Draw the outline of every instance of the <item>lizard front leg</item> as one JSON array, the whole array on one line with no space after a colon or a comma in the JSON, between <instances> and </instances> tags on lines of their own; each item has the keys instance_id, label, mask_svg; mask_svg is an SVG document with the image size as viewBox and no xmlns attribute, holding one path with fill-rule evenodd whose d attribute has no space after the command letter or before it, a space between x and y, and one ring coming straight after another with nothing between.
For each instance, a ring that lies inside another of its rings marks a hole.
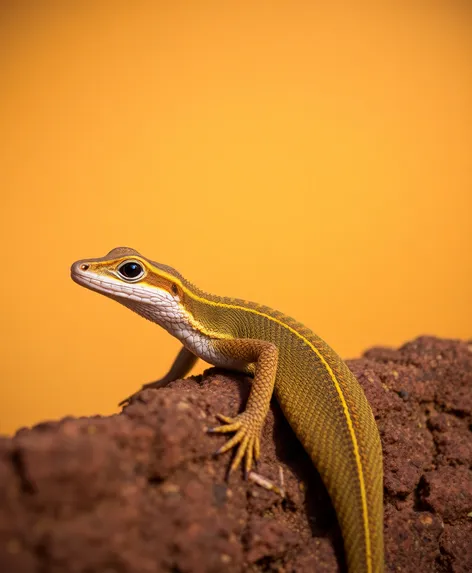
<instances>
[{"instance_id":1,"label":"lizard front leg","mask_svg":"<svg viewBox=\"0 0 472 573\"><path fill-rule=\"evenodd\" d=\"M155 388L161 388L167 385L171 382L178 379L183 378L187 375L195 364L198 358L189 350L185 347L182 347L171 366L168 372L160 379L154 382L144 384L141 389L126 398L119 403L119 406L126 404L135 396L144 389Z\"/></svg>"},{"instance_id":2,"label":"lizard front leg","mask_svg":"<svg viewBox=\"0 0 472 573\"><path fill-rule=\"evenodd\" d=\"M264 341L251 339L214 340L215 350L227 357L255 364L254 379L245 411L233 418L218 414L217 418L225 424L208 431L216 433L222 433L237 432L217 453L223 453L237 446L237 451L229 471L235 471L244 457L244 468L247 475L251 469L252 463L259 458L260 450L260 435L270 404L271 397L273 393L278 360L278 349L274 344Z\"/></svg>"}]
</instances>

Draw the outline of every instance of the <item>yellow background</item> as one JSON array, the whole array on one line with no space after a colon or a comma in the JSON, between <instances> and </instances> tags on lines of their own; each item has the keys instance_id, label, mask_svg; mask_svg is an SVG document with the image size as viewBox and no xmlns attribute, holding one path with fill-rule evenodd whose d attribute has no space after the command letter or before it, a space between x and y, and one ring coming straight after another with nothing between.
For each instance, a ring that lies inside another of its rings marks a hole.
<instances>
[{"instance_id":1,"label":"yellow background","mask_svg":"<svg viewBox=\"0 0 472 573\"><path fill-rule=\"evenodd\" d=\"M114 412L119 399L163 374L180 345L167 334L114 302L77 286L69 278L70 263L79 258L101 256L119 244L133 247L149 257L175 267L196 284L211 292L254 300L279 308L310 326L345 357L354 357L371 345L397 345L424 332L449 337L471 337L472 33L468 2L324 2L87 1L75 2L1 2L0 23L1 356L0 432L49 418Z\"/></svg>"}]
</instances>

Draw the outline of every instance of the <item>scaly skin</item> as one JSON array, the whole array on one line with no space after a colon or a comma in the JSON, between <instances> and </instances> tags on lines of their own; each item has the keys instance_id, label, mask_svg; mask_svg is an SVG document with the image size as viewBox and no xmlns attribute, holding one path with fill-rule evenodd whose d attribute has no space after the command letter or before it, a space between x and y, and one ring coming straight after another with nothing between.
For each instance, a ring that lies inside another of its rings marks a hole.
<instances>
[{"instance_id":1,"label":"scaly skin","mask_svg":"<svg viewBox=\"0 0 472 573\"><path fill-rule=\"evenodd\" d=\"M234 418L218 415L223 424L213 430L220 433L235 432L234 436L220 449L220 453L237 447L231 469L235 469L243 459L246 471L250 470L253 460L259 456L259 439L273 390L285 416L322 477L334 505L343 536L349 573L381 573L384 567L383 546L383 488L382 453L378 429L362 388L340 357L321 339L306 327L277 311L246 301L209 295L192 285L173 269L146 259L132 249L116 248L103 258L78 261L72 267L72 277L76 282L116 300L132 310L164 327L181 341L184 347L167 375L161 380L145 387L160 387L188 373L197 356L216 365L254 372L254 381L245 411ZM136 273L136 264L140 273L135 276L124 276Z\"/></svg>"}]
</instances>

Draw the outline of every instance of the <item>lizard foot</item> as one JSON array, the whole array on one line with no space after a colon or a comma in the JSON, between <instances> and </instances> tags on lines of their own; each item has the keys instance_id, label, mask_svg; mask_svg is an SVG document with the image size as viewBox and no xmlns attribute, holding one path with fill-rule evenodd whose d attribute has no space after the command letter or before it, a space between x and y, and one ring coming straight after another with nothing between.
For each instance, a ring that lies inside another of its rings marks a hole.
<instances>
[{"instance_id":1,"label":"lizard foot","mask_svg":"<svg viewBox=\"0 0 472 573\"><path fill-rule=\"evenodd\" d=\"M217 417L224 425L206 430L212 433L225 433L236 432L234 436L227 441L215 454L221 454L237 446L236 454L229 469L229 473L237 469L244 457L244 468L246 476L249 474L253 463L258 460L260 453L260 437L261 427L252 416L248 415L246 411L233 418L218 414Z\"/></svg>"},{"instance_id":2,"label":"lizard foot","mask_svg":"<svg viewBox=\"0 0 472 573\"><path fill-rule=\"evenodd\" d=\"M118 403L118 406L124 406L129 404L132 399L133 398L138 395L141 390L138 391L130 395L126 398L122 400Z\"/></svg>"},{"instance_id":3,"label":"lizard foot","mask_svg":"<svg viewBox=\"0 0 472 573\"><path fill-rule=\"evenodd\" d=\"M144 390L149 387L153 387L153 383L149 383L151 384L145 384L137 391L126 398L119 402L118 406L122 406L127 405L129 404L131 400L141 393Z\"/></svg>"}]
</instances>

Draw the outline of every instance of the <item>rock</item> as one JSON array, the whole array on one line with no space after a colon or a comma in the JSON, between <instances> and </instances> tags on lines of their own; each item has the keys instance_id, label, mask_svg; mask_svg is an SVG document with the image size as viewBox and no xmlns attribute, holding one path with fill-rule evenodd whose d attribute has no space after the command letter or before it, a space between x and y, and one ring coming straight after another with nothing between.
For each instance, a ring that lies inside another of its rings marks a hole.
<instances>
[{"instance_id":1,"label":"rock","mask_svg":"<svg viewBox=\"0 0 472 573\"><path fill-rule=\"evenodd\" d=\"M320 478L274 402L262 433L262 457L257 472L279 485L282 472L286 499L243 479L240 471L225 480L230 454L212 455L226 440L225 436L205 434L205 428L216 425L215 413L234 415L243 408L251 381L243 376L210 368L201 379L179 380L160 390L144 390L118 415L47 422L18 432L13 438L0 438L0 571L6 573L154 573L158 572L183 573L262 571L293 572L333 572L344 570L342 542L335 515ZM385 475L385 528L386 572L472 572L472 492L471 457L472 346L464 342L421 337L396 350L375 348L348 364L365 390L377 420L383 444Z\"/></svg>"}]
</instances>

